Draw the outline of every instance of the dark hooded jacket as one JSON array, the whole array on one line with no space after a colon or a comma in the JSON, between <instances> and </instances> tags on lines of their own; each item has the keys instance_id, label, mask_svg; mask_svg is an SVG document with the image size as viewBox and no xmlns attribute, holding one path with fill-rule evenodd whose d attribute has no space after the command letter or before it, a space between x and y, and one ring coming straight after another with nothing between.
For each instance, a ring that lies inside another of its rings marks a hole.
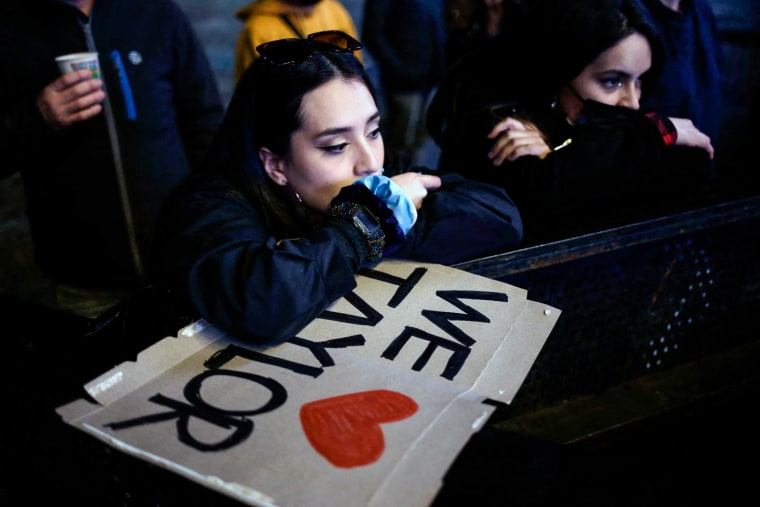
<instances>
[{"instance_id":1,"label":"dark hooded jacket","mask_svg":"<svg viewBox=\"0 0 760 507\"><path fill-rule=\"evenodd\" d=\"M193 176L170 200L160 223L155 267L165 283L187 297L187 303L202 317L245 340L262 344L278 343L291 338L334 301L350 292L356 285L356 275L361 265L362 237L352 237L334 220L305 232L297 242L275 234L255 204L228 177L210 172ZM401 247L388 257L443 264L451 264L515 249L522 238L522 223L518 211L504 191L496 187L450 174L443 176L443 186L427 195L418 213L418 219Z\"/></svg>"}]
</instances>

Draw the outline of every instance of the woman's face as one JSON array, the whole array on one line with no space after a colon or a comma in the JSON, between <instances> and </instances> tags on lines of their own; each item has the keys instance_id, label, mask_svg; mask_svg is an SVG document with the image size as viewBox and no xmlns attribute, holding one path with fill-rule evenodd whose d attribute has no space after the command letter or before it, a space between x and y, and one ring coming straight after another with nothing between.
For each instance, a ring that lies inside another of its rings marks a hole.
<instances>
[{"instance_id":1,"label":"woman's face","mask_svg":"<svg viewBox=\"0 0 760 507\"><path fill-rule=\"evenodd\" d=\"M384 145L380 130L380 117L377 106L366 86L361 81L334 79L304 95L301 107L301 127L292 134L290 154L283 158L277 157L267 150L262 148L261 157L268 175L276 184L288 186L299 195L305 205L317 210L327 211L333 198L339 193L340 189L363 177L381 172L384 161Z\"/></svg>"},{"instance_id":2,"label":"woman's face","mask_svg":"<svg viewBox=\"0 0 760 507\"><path fill-rule=\"evenodd\" d=\"M641 78L652 66L652 54L650 45L644 35L633 33L602 53L586 67L581 73L562 89L558 98L560 106L570 120L574 122L578 119L583 107L583 100L590 99L608 105L625 107L638 110L641 93Z\"/></svg>"}]
</instances>

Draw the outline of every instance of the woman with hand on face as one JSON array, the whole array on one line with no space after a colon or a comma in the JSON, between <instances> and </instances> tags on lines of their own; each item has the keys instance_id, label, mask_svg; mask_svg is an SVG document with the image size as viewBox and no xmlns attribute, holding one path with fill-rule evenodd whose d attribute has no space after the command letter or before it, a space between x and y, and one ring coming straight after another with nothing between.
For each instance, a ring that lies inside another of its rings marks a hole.
<instances>
[{"instance_id":1,"label":"woman with hand on face","mask_svg":"<svg viewBox=\"0 0 760 507\"><path fill-rule=\"evenodd\" d=\"M252 64L238 84L226 116L208 158L205 171L189 179L164 209L155 266L157 277L187 296L197 315L255 344L275 344L292 337L329 305L356 287L355 276L361 267L388 257L446 264L514 249L522 236L521 216L503 189L450 174L440 177L421 170L393 171L385 165L381 121L371 84L362 65L352 53L362 46L344 32L330 31L310 35L308 39L282 39L258 46L261 57Z\"/></svg>"},{"instance_id":2,"label":"woman with hand on face","mask_svg":"<svg viewBox=\"0 0 760 507\"><path fill-rule=\"evenodd\" d=\"M621 225L676 210L684 194L690 198L701 194L714 152L710 138L694 126L690 119L670 117L640 110L640 97L654 86L663 59L660 43L646 11L637 0L590 0L576 3L563 0L535 0L525 7L522 19L514 22L503 40L506 45L530 38L544 42L526 48L519 54L502 45L473 58L470 69L485 69L488 62L507 59L520 75L511 74L505 82L493 80L486 91L478 94L475 110L446 125L433 117L433 126L442 148L441 171L470 162L466 176L503 186L516 201L524 220L528 245ZM683 164L666 152L675 144L700 153ZM446 98L443 93L433 105L434 114L439 114Z\"/></svg>"}]
</instances>

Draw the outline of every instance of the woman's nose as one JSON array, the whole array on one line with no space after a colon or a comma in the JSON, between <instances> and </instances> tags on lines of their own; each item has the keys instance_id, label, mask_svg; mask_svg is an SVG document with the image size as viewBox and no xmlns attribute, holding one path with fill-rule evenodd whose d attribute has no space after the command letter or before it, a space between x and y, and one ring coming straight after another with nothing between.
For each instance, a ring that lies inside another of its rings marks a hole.
<instances>
[{"instance_id":1,"label":"woman's nose","mask_svg":"<svg viewBox=\"0 0 760 507\"><path fill-rule=\"evenodd\" d=\"M362 176L367 176L373 174L380 173L382 169L382 160L376 151L376 147L366 142L362 142L359 148L359 155L355 164L355 174ZM382 152L382 143L380 152Z\"/></svg>"},{"instance_id":2,"label":"woman's nose","mask_svg":"<svg viewBox=\"0 0 760 507\"><path fill-rule=\"evenodd\" d=\"M641 88L635 83L631 83L622 87L620 98L617 105L635 110L640 109L640 104Z\"/></svg>"}]
</instances>

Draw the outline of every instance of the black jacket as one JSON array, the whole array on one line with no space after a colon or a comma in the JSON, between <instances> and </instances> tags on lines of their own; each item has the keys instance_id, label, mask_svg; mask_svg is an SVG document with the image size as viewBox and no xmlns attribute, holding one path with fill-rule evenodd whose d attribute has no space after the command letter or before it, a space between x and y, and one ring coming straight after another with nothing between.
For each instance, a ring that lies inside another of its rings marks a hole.
<instances>
[{"instance_id":1,"label":"black jacket","mask_svg":"<svg viewBox=\"0 0 760 507\"><path fill-rule=\"evenodd\" d=\"M310 229L298 238L283 238L274 236L255 206L223 176L198 175L180 188L168 203L159 227L155 268L159 279L188 299L199 316L245 339L256 343L273 344L291 338L330 304L356 287L355 276L361 266L360 247L349 243L364 238L348 238L335 223L328 222ZM511 250L518 246L522 236L521 218L510 198L499 188L450 174L445 176L442 187L428 195L418 213L418 219L401 248L390 257L432 263L449 264Z\"/></svg>"}]
</instances>

